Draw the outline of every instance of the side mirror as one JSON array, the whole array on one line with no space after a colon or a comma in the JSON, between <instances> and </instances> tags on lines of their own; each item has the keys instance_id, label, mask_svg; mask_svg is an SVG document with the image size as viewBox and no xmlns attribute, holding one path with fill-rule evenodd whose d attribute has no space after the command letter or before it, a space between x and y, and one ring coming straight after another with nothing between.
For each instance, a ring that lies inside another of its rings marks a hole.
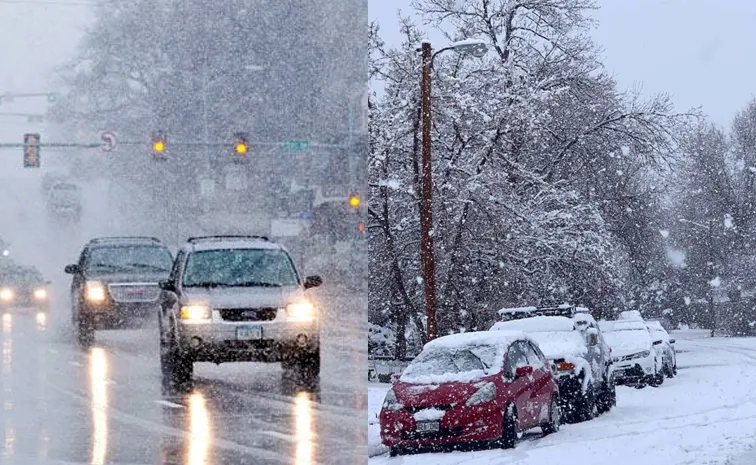
<instances>
[{"instance_id":1,"label":"side mirror","mask_svg":"<svg viewBox=\"0 0 756 465\"><path fill-rule=\"evenodd\" d=\"M675 343L675 339L670 339L669 342L670 344L674 344Z\"/></svg>"},{"instance_id":2,"label":"side mirror","mask_svg":"<svg viewBox=\"0 0 756 465\"><path fill-rule=\"evenodd\" d=\"M175 289L172 280L166 279L162 279L158 281L158 287L163 290L172 291L176 290Z\"/></svg>"},{"instance_id":3,"label":"side mirror","mask_svg":"<svg viewBox=\"0 0 756 465\"><path fill-rule=\"evenodd\" d=\"M64 272L68 274L76 274L80 272L80 268L78 264L69 264L71 265L67 265L64 269Z\"/></svg>"},{"instance_id":4,"label":"side mirror","mask_svg":"<svg viewBox=\"0 0 756 465\"><path fill-rule=\"evenodd\" d=\"M400 374L396 373L392 373L391 378L391 383L394 384L399 381L400 377Z\"/></svg>"},{"instance_id":5,"label":"side mirror","mask_svg":"<svg viewBox=\"0 0 756 465\"><path fill-rule=\"evenodd\" d=\"M654 341L653 344L654 345L658 345L662 344L663 341L661 340L656 340L658 341Z\"/></svg>"},{"instance_id":6,"label":"side mirror","mask_svg":"<svg viewBox=\"0 0 756 465\"><path fill-rule=\"evenodd\" d=\"M316 275L312 275L314 276L307 276L304 281L304 288L307 289L318 287L322 285L323 281L321 277Z\"/></svg>"},{"instance_id":7,"label":"side mirror","mask_svg":"<svg viewBox=\"0 0 756 465\"><path fill-rule=\"evenodd\" d=\"M519 378L530 375L533 373L533 367L531 366L523 366L517 368L515 374L516 378Z\"/></svg>"}]
</instances>

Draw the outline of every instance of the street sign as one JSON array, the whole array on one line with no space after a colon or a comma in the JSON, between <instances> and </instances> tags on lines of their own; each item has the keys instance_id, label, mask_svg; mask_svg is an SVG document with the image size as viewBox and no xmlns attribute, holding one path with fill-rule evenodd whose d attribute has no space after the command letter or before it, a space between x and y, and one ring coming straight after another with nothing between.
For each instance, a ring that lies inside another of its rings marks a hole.
<instances>
[{"instance_id":1,"label":"street sign","mask_svg":"<svg viewBox=\"0 0 756 465\"><path fill-rule=\"evenodd\" d=\"M101 149L106 152L110 152L116 149L117 142L117 138L115 133L110 131L106 131L101 134L101 139L103 142Z\"/></svg>"},{"instance_id":2,"label":"street sign","mask_svg":"<svg viewBox=\"0 0 756 465\"><path fill-rule=\"evenodd\" d=\"M307 150L309 147L309 140L289 140L283 142L281 146L284 150L292 152L299 152Z\"/></svg>"}]
</instances>

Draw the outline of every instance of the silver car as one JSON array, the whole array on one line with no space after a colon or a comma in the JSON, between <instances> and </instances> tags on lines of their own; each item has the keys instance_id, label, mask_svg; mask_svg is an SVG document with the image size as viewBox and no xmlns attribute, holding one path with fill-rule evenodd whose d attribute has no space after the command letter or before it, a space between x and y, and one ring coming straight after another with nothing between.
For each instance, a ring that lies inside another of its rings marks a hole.
<instances>
[{"instance_id":1,"label":"silver car","mask_svg":"<svg viewBox=\"0 0 756 465\"><path fill-rule=\"evenodd\" d=\"M210 362L217 363L249 361L266 362L281 362L284 368L308 380L318 377L320 365L319 311L308 298L306 290L323 284L319 276L301 277L285 247L260 236L211 236L190 239L178 252L169 278L160 282L161 293L159 317L162 373L164 382L171 386L183 385L192 379L194 362Z\"/></svg>"}]
</instances>

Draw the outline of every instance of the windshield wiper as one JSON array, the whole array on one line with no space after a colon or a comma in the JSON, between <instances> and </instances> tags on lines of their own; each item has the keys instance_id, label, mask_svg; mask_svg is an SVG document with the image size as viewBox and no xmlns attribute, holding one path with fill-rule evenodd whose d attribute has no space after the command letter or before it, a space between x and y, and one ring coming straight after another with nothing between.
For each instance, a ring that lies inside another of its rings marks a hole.
<instances>
[{"instance_id":1,"label":"windshield wiper","mask_svg":"<svg viewBox=\"0 0 756 465\"><path fill-rule=\"evenodd\" d=\"M278 283L274 283L257 281L245 281L247 282L243 282L235 284L234 283L235 286L244 287L281 287L282 285Z\"/></svg>"},{"instance_id":2,"label":"windshield wiper","mask_svg":"<svg viewBox=\"0 0 756 465\"><path fill-rule=\"evenodd\" d=\"M114 270L118 271L119 270L123 271L128 269L123 266L119 265L107 264L98 263L96 264L91 264L90 263L89 268L102 268L110 270Z\"/></svg>"},{"instance_id":3,"label":"windshield wiper","mask_svg":"<svg viewBox=\"0 0 756 465\"><path fill-rule=\"evenodd\" d=\"M170 271L170 270L154 265L139 263L129 263L124 265L126 267L132 268L149 269L164 272Z\"/></svg>"},{"instance_id":4,"label":"windshield wiper","mask_svg":"<svg viewBox=\"0 0 756 465\"><path fill-rule=\"evenodd\" d=\"M212 282L207 281L209 282L204 282L192 283L188 284L184 283L184 287L203 287L207 288L222 287L228 287L232 286L226 283Z\"/></svg>"}]
</instances>

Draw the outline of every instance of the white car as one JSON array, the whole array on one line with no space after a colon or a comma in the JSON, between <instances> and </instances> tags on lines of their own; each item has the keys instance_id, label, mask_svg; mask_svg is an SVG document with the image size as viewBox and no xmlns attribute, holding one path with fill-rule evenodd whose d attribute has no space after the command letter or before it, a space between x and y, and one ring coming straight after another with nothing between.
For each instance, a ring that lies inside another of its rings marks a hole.
<instances>
[{"instance_id":1,"label":"white car","mask_svg":"<svg viewBox=\"0 0 756 465\"><path fill-rule=\"evenodd\" d=\"M614 366L614 377L617 385L631 385L639 389L649 385L656 387L660 386L664 381L663 362L660 352L656 350L651 334L644 322L635 320L619 320L612 323L610 331L604 332L604 336L612 351ZM610 325L602 325L602 328Z\"/></svg>"},{"instance_id":2,"label":"white car","mask_svg":"<svg viewBox=\"0 0 756 465\"><path fill-rule=\"evenodd\" d=\"M676 359L676 353L674 345L675 339L671 338L667 331L663 327L660 321L654 320L649 320L645 322L650 332L655 343L657 350L661 352L663 363L663 370L666 377L671 378L677 374ZM656 342L661 341L661 343Z\"/></svg>"}]
</instances>

